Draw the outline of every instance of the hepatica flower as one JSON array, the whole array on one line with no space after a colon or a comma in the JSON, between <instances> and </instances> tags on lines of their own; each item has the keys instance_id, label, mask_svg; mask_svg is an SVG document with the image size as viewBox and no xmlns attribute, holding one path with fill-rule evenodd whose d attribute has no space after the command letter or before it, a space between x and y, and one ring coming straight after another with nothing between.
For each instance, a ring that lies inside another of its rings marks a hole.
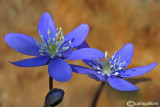
<instances>
[{"instance_id":1,"label":"hepatica flower","mask_svg":"<svg viewBox=\"0 0 160 107\"><path fill-rule=\"evenodd\" d=\"M30 59L26 59L15 62L10 62L13 64L17 66L24 67L31 67L42 66L48 64L48 69L49 75L53 78L58 81L62 81L62 82L70 80L72 75L72 70L70 66L65 60L77 60L81 59L92 60L96 58L100 58L104 57L104 54L100 51L96 49L91 48L87 48L75 50L71 50L73 49L81 44L85 39L88 33L89 29L88 25L86 24L82 24L69 33L67 35L63 36L63 32L61 27L60 27L56 29L54 22L50 14L45 12L41 15L38 26L38 30L39 36L42 42L41 43L34 38L24 34L16 33L10 33L5 36L5 40L8 45L17 51L23 54L34 56L37 56L35 57Z\"/></svg>"},{"instance_id":2,"label":"hepatica flower","mask_svg":"<svg viewBox=\"0 0 160 107\"><path fill-rule=\"evenodd\" d=\"M138 90L139 88L125 80L123 78L133 77L141 75L146 73L151 70L156 66L157 66L157 63L153 63L146 66L139 67L127 69L124 69L130 64L133 54L134 48L132 44L130 43L129 43L125 45L110 58L107 57L107 53L106 51L104 60L96 59L98 60L84 60L84 62L88 65L94 69L91 69L83 67L76 65L71 65L72 68L74 72L82 74L85 74L94 79L98 81L105 81L109 83L111 87L117 90L122 91L131 91ZM80 47L80 48L89 47L85 41Z\"/></svg>"}]
</instances>

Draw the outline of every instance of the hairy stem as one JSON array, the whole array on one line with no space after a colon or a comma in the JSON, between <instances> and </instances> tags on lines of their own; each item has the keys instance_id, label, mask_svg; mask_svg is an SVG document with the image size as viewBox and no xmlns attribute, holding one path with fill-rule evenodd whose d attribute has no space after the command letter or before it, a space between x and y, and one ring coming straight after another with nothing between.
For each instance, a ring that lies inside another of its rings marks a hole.
<instances>
[{"instance_id":1,"label":"hairy stem","mask_svg":"<svg viewBox=\"0 0 160 107\"><path fill-rule=\"evenodd\" d=\"M102 82L100 85L100 86L95 94L91 107L96 107L97 103L98 100L101 92L105 84L105 82Z\"/></svg>"}]
</instances>

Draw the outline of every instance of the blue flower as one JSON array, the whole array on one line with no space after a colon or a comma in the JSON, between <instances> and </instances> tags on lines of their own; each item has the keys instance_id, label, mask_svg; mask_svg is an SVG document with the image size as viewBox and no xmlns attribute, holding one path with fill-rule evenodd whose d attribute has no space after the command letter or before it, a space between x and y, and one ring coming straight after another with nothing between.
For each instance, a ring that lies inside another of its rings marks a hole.
<instances>
[{"instance_id":1,"label":"blue flower","mask_svg":"<svg viewBox=\"0 0 160 107\"><path fill-rule=\"evenodd\" d=\"M132 44L130 43L129 43L125 45L110 58L107 57L107 52L105 53L105 57L103 61L99 59L95 60L83 60L86 64L93 68L94 69L91 69L83 67L76 65L71 65L73 71L77 73L84 74L85 74L94 79L98 81L105 81L109 83L111 87L117 90L122 91L131 91L138 90L139 88L125 80L123 78L133 77L141 75L146 73L151 70L156 66L157 66L157 63L153 63L146 66L139 67L127 69L124 69L130 64L133 54L134 48ZM87 43L84 40L84 43L78 48L84 48L89 47Z\"/></svg>"},{"instance_id":2,"label":"blue flower","mask_svg":"<svg viewBox=\"0 0 160 107\"><path fill-rule=\"evenodd\" d=\"M63 36L63 32L61 28L62 27L60 27L56 29L54 22L51 15L45 12L41 15L38 26L38 30L39 36L42 42L43 43L41 43L34 38L31 37L27 35L18 33L10 33L5 36L5 40L8 45L20 53L32 56L36 56L36 57L28 59L21 60L16 62L10 62L13 64L17 66L24 67L31 67L42 66L48 64L48 71L50 76L55 79L55 80L64 82L70 80L72 76L72 70L70 66L64 59L69 60L79 60L81 59L92 60L96 58L100 58L104 57L104 54L100 51L96 49L91 48L87 48L75 50L71 50L83 43L88 33L89 29L88 25L86 24L82 24L69 33L65 36Z\"/></svg>"}]
</instances>

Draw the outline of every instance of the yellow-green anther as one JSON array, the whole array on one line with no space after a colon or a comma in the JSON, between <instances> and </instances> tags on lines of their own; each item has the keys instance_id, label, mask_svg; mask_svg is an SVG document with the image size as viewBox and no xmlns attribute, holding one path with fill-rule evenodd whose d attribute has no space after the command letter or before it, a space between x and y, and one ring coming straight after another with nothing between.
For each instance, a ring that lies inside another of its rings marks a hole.
<instances>
[{"instance_id":1,"label":"yellow-green anther","mask_svg":"<svg viewBox=\"0 0 160 107\"><path fill-rule=\"evenodd\" d=\"M37 46L40 46L39 42L36 42Z\"/></svg>"},{"instance_id":2,"label":"yellow-green anther","mask_svg":"<svg viewBox=\"0 0 160 107\"><path fill-rule=\"evenodd\" d=\"M71 39L69 42L69 45L71 45Z\"/></svg>"},{"instance_id":3,"label":"yellow-green anther","mask_svg":"<svg viewBox=\"0 0 160 107\"><path fill-rule=\"evenodd\" d=\"M121 57L119 54L119 62L121 58Z\"/></svg>"},{"instance_id":4,"label":"yellow-green anther","mask_svg":"<svg viewBox=\"0 0 160 107\"><path fill-rule=\"evenodd\" d=\"M57 37L52 38L51 35L51 31L49 27L48 26L48 31L46 32L48 35L48 40L46 37L47 40L42 39L45 38L43 36L39 30L39 35L42 41L42 43L40 43L35 39L36 40L36 44L39 46L40 45L39 49L40 47L39 53L40 51L40 55L45 56L43 55L48 55L52 58L55 58L53 57L57 56L61 57L62 55L61 53L69 49L68 44L71 44L71 42L64 44L63 44L64 42L64 40L63 31L61 27L57 28L57 33L54 35ZM62 46L63 45L63 48L61 48ZM59 36L60 34L60 38Z\"/></svg>"},{"instance_id":5,"label":"yellow-green anther","mask_svg":"<svg viewBox=\"0 0 160 107\"><path fill-rule=\"evenodd\" d=\"M50 42L50 40L47 40L48 45Z\"/></svg>"},{"instance_id":6,"label":"yellow-green anther","mask_svg":"<svg viewBox=\"0 0 160 107\"><path fill-rule=\"evenodd\" d=\"M64 36L62 36L61 39L64 40Z\"/></svg>"},{"instance_id":7,"label":"yellow-green anther","mask_svg":"<svg viewBox=\"0 0 160 107\"><path fill-rule=\"evenodd\" d=\"M87 64L92 65L92 63L90 62Z\"/></svg>"},{"instance_id":8,"label":"yellow-green anther","mask_svg":"<svg viewBox=\"0 0 160 107\"><path fill-rule=\"evenodd\" d=\"M68 50L69 48L70 47L65 47L65 50Z\"/></svg>"},{"instance_id":9,"label":"yellow-green anther","mask_svg":"<svg viewBox=\"0 0 160 107\"><path fill-rule=\"evenodd\" d=\"M52 58L54 58L54 56L49 56Z\"/></svg>"},{"instance_id":10,"label":"yellow-green anther","mask_svg":"<svg viewBox=\"0 0 160 107\"><path fill-rule=\"evenodd\" d=\"M39 52L45 52L43 50L39 50Z\"/></svg>"},{"instance_id":11,"label":"yellow-green anther","mask_svg":"<svg viewBox=\"0 0 160 107\"><path fill-rule=\"evenodd\" d=\"M59 31L63 30L61 29L63 28L59 27Z\"/></svg>"},{"instance_id":12,"label":"yellow-green anther","mask_svg":"<svg viewBox=\"0 0 160 107\"><path fill-rule=\"evenodd\" d=\"M58 42L57 40L56 45L58 45L59 41Z\"/></svg>"},{"instance_id":13,"label":"yellow-green anther","mask_svg":"<svg viewBox=\"0 0 160 107\"><path fill-rule=\"evenodd\" d=\"M53 43L55 40L55 38L53 38Z\"/></svg>"},{"instance_id":14,"label":"yellow-green anther","mask_svg":"<svg viewBox=\"0 0 160 107\"><path fill-rule=\"evenodd\" d=\"M58 54L59 57L63 56L61 55L63 54Z\"/></svg>"},{"instance_id":15,"label":"yellow-green anther","mask_svg":"<svg viewBox=\"0 0 160 107\"><path fill-rule=\"evenodd\" d=\"M65 47L63 47L63 50L65 50Z\"/></svg>"},{"instance_id":16,"label":"yellow-green anther","mask_svg":"<svg viewBox=\"0 0 160 107\"><path fill-rule=\"evenodd\" d=\"M48 47L47 46L44 42L43 46L44 44L44 47Z\"/></svg>"},{"instance_id":17,"label":"yellow-green anther","mask_svg":"<svg viewBox=\"0 0 160 107\"><path fill-rule=\"evenodd\" d=\"M112 58L113 61L114 55L112 55L111 59Z\"/></svg>"},{"instance_id":18,"label":"yellow-green anther","mask_svg":"<svg viewBox=\"0 0 160 107\"><path fill-rule=\"evenodd\" d=\"M114 75L118 75L120 73L116 72L115 73Z\"/></svg>"},{"instance_id":19,"label":"yellow-green anther","mask_svg":"<svg viewBox=\"0 0 160 107\"><path fill-rule=\"evenodd\" d=\"M123 68L121 67L117 68L120 70Z\"/></svg>"},{"instance_id":20,"label":"yellow-green anther","mask_svg":"<svg viewBox=\"0 0 160 107\"><path fill-rule=\"evenodd\" d=\"M106 50L105 54L105 58L107 58L107 56L108 52Z\"/></svg>"},{"instance_id":21,"label":"yellow-green anther","mask_svg":"<svg viewBox=\"0 0 160 107\"><path fill-rule=\"evenodd\" d=\"M116 59L112 62L116 62L118 60Z\"/></svg>"},{"instance_id":22,"label":"yellow-green anther","mask_svg":"<svg viewBox=\"0 0 160 107\"><path fill-rule=\"evenodd\" d=\"M44 35L40 34L40 37L43 38L43 36Z\"/></svg>"},{"instance_id":23,"label":"yellow-green anther","mask_svg":"<svg viewBox=\"0 0 160 107\"><path fill-rule=\"evenodd\" d=\"M123 62L122 64L121 62L119 66L122 66Z\"/></svg>"},{"instance_id":24,"label":"yellow-green anther","mask_svg":"<svg viewBox=\"0 0 160 107\"><path fill-rule=\"evenodd\" d=\"M56 36L57 39L59 34L58 33L55 34Z\"/></svg>"},{"instance_id":25,"label":"yellow-green anther","mask_svg":"<svg viewBox=\"0 0 160 107\"><path fill-rule=\"evenodd\" d=\"M47 32L49 36L51 33L49 26L48 28L48 32Z\"/></svg>"},{"instance_id":26,"label":"yellow-green anther","mask_svg":"<svg viewBox=\"0 0 160 107\"><path fill-rule=\"evenodd\" d=\"M101 70L100 69L97 65L97 70Z\"/></svg>"},{"instance_id":27,"label":"yellow-green anther","mask_svg":"<svg viewBox=\"0 0 160 107\"><path fill-rule=\"evenodd\" d=\"M123 63L123 66L126 62L125 60Z\"/></svg>"},{"instance_id":28,"label":"yellow-green anther","mask_svg":"<svg viewBox=\"0 0 160 107\"><path fill-rule=\"evenodd\" d=\"M44 54L42 53L39 54L42 56L44 56Z\"/></svg>"}]
</instances>

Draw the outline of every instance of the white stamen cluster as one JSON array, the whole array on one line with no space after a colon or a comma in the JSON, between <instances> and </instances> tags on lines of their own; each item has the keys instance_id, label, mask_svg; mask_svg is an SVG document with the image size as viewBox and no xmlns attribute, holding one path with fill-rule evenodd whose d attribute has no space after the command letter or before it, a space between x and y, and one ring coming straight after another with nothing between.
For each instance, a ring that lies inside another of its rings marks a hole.
<instances>
[{"instance_id":1,"label":"white stamen cluster","mask_svg":"<svg viewBox=\"0 0 160 107\"><path fill-rule=\"evenodd\" d=\"M64 40L63 31L61 27L59 27L58 29L57 27L57 32L54 37L55 38L50 38L52 37L50 29L48 27L48 33L47 31L48 36L48 40L46 40L48 41L44 40L44 36L42 35L40 31L39 32L40 37L42 41L42 43L39 43L36 39L36 44L38 45L40 49L39 51L41 56L45 56L48 55L52 58L55 58L53 57L57 56L61 57L62 55L61 53L68 50L69 48L69 44L70 46L72 42L70 41L72 40L70 40L66 42ZM60 38L59 36L60 34Z\"/></svg>"},{"instance_id":2,"label":"white stamen cluster","mask_svg":"<svg viewBox=\"0 0 160 107\"><path fill-rule=\"evenodd\" d=\"M116 51L115 54L111 57L111 61L109 57L108 59L107 57L108 54L106 50L105 54L105 57L103 61L95 61L92 63L90 62L89 64L93 66L94 69L98 71L98 73L102 74L103 75L109 75L107 76L113 75L117 76L119 74L118 72L120 69L121 71L123 66L126 62L125 60L122 64L121 60L121 56L120 55L118 59L115 59L115 57Z\"/></svg>"}]
</instances>

